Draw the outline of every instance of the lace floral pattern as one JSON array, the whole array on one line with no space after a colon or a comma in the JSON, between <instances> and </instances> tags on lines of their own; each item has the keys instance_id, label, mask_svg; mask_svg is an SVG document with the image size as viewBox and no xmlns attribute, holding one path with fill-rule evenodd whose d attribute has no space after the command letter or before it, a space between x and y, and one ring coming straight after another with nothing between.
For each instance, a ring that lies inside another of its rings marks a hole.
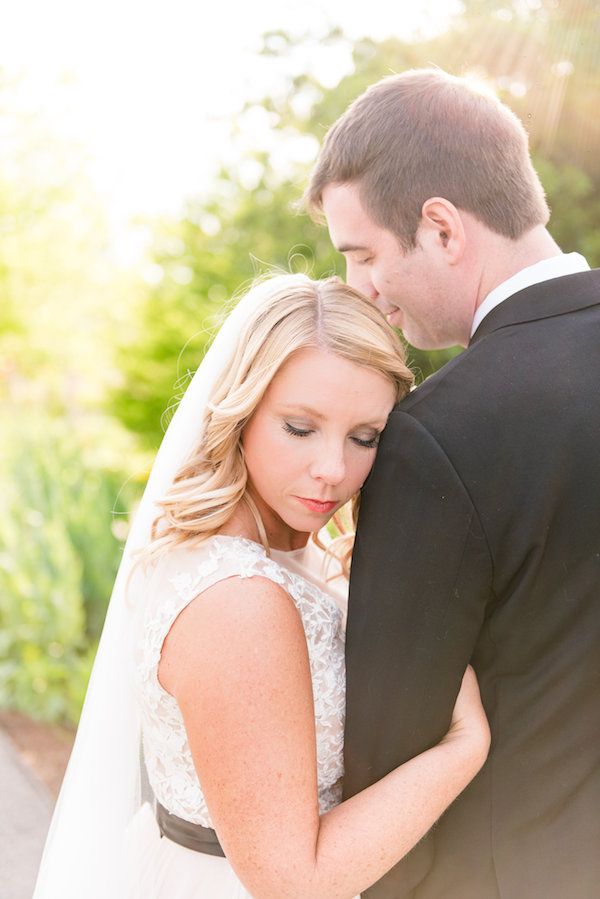
<instances>
[{"instance_id":1,"label":"lace floral pattern","mask_svg":"<svg viewBox=\"0 0 600 899\"><path fill-rule=\"evenodd\" d=\"M282 586L290 595L301 617L307 642L312 680L316 726L319 803L322 814L341 801L341 780L343 773L343 740L345 696L344 641L341 611L330 596L308 581L269 558L261 545L240 537L216 536L195 549L172 553L174 558L166 567L159 562L146 596L139 599L147 604L136 654L136 667L142 712L144 754L150 783L160 803L174 814L191 822L213 827L194 766L181 713L175 699L163 689L158 680L157 671L163 642L176 617L198 594L218 581L236 575L243 578L261 575Z\"/></svg>"}]
</instances>

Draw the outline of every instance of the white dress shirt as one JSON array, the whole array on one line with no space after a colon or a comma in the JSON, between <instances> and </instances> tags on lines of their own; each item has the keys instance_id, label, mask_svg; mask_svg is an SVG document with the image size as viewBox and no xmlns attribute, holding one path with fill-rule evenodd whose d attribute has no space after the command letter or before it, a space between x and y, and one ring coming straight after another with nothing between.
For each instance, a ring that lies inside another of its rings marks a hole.
<instances>
[{"instance_id":1,"label":"white dress shirt","mask_svg":"<svg viewBox=\"0 0 600 899\"><path fill-rule=\"evenodd\" d=\"M506 299L521 290L528 287L541 282L566 275L585 271L591 269L586 260L581 254L573 252L566 254L561 254L538 262L523 269L498 285L488 294L476 311L472 324L471 335L472 337L481 322L490 311Z\"/></svg>"}]
</instances>

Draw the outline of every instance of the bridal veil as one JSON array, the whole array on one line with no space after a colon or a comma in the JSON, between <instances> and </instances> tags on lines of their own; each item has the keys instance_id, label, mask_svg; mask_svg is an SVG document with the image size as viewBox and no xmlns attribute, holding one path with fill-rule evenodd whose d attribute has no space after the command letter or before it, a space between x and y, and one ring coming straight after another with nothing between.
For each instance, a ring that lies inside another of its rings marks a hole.
<instances>
[{"instance_id":1,"label":"bridal veil","mask_svg":"<svg viewBox=\"0 0 600 899\"><path fill-rule=\"evenodd\" d=\"M156 503L166 493L177 472L200 440L203 414L214 384L230 363L240 334L253 309L272 290L275 283L311 281L303 275L282 275L258 284L245 295L225 321L190 384L168 428L156 458L142 500L133 520L112 594L71 757L56 806L46 842L33 899L121 899L129 875L126 842L127 831L144 800L153 797L144 777L141 753L141 722L135 694L132 644L136 626L136 610L126 600L126 586L137 552L149 544L152 524L160 511Z\"/></svg>"}]
</instances>

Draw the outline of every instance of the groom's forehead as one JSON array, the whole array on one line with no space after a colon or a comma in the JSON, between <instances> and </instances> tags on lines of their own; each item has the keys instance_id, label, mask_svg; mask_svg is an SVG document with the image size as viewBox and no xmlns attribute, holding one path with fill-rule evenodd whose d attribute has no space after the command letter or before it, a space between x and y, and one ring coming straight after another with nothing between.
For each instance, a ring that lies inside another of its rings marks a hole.
<instances>
[{"instance_id":1,"label":"groom's forehead","mask_svg":"<svg viewBox=\"0 0 600 899\"><path fill-rule=\"evenodd\" d=\"M367 215L361 201L359 190L357 185L350 183L345 184L333 183L328 185L323 189L322 199L322 203L325 214L335 214L340 213L353 218Z\"/></svg>"},{"instance_id":2,"label":"groom's forehead","mask_svg":"<svg viewBox=\"0 0 600 899\"><path fill-rule=\"evenodd\" d=\"M365 210L361 202L357 187L351 184L346 185L332 184L324 188L322 206L328 225L332 241L340 252L347 252L367 249L378 227Z\"/></svg>"}]
</instances>

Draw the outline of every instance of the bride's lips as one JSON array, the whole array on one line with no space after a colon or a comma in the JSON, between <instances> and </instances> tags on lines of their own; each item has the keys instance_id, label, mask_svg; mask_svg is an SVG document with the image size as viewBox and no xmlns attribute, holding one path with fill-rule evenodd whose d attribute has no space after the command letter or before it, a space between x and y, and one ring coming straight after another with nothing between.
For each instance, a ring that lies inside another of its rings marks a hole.
<instances>
[{"instance_id":1,"label":"bride's lips","mask_svg":"<svg viewBox=\"0 0 600 899\"><path fill-rule=\"evenodd\" d=\"M323 514L331 512L339 504L335 501L322 502L318 500L296 496L297 499L307 508L311 511Z\"/></svg>"}]
</instances>

